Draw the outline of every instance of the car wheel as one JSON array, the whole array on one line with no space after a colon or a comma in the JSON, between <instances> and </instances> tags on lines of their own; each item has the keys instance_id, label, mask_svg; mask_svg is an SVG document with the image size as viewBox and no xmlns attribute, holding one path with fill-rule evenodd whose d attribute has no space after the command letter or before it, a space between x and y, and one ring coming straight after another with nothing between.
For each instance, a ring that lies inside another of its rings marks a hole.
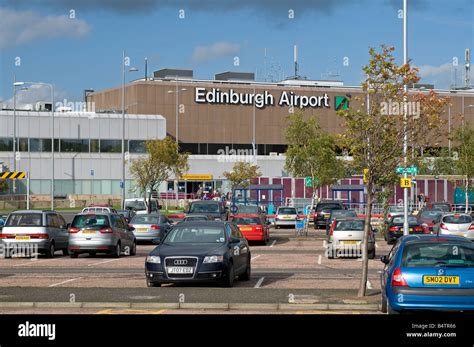
<instances>
[{"instance_id":1,"label":"car wheel","mask_svg":"<svg viewBox=\"0 0 474 347\"><path fill-rule=\"evenodd\" d=\"M376 256L375 245L373 249L371 249L371 250L368 254L368 259L375 259Z\"/></svg>"},{"instance_id":2,"label":"car wheel","mask_svg":"<svg viewBox=\"0 0 474 347\"><path fill-rule=\"evenodd\" d=\"M387 302L387 310L389 315L395 315L400 314L400 311L393 310Z\"/></svg>"},{"instance_id":3,"label":"car wheel","mask_svg":"<svg viewBox=\"0 0 474 347\"><path fill-rule=\"evenodd\" d=\"M239 276L239 280L244 281L249 281L251 276L251 267L250 256L247 261L247 266L245 272Z\"/></svg>"},{"instance_id":4,"label":"car wheel","mask_svg":"<svg viewBox=\"0 0 474 347\"><path fill-rule=\"evenodd\" d=\"M54 242L51 242L45 254L47 258L53 258L56 250L55 251L55 246Z\"/></svg>"},{"instance_id":5,"label":"car wheel","mask_svg":"<svg viewBox=\"0 0 474 347\"><path fill-rule=\"evenodd\" d=\"M148 280L146 281L147 287L161 287L161 283L153 282L152 282Z\"/></svg>"},{"instance_id":6,"label":"car wheel","mask_svg":"<svg viewBox=\"0 0 474 347\"><path fill-rule=\"evenodd\" d=\"M95 257L96 256L96 252L89 252L89 256L91 257Z\"/></svg>"},{"instance_id":7,"label":"car wheel","mask_svg":"<svg viewBox=\"0 0 474 347\"><path fill-rule=\"evenodd\" d=\"M137 245L135 240L134 242L131 249L130 254L130 256L135 256L137 251Z\"/></svg>"},{"instance_id":8,"label":"car wheel","mask_svg":"<svg viewBox=\"0 0 474 347\"><path fill-rule=\"evenodd\" d=\"M387 300L384 294L382 292L381 297L381 312L383 313L387 313L387 309L388 303L387 305Z\"/></svg>"},{"instance_id":9,"label":"car wheel","mask_svg":"<svg viewBox=\"0 0 474 347\"><path fill-rule=\"evenodd\" d=\"M119 243L117 243L115 247L115 249L112 254L113 257L115 258L119 258L121 254L121 244Z\"/></svg>"},{"instance_id":10,"label":"car wheel","mask_svg":"<svg viewBox=\"0 0 474 347\"><path fill-rule=\"evenodd\" d=\"M230 263L229 266L226 276L226 277L224 280L224 286L229 288L233 287L235 276L234 267L232 263Z\"/></svg>"},{"instance_id":11,"label":"car wheel","mask_svg":"<svg viewBox=\"0 0 474 347\"><path fill-rule=\"evenodd\" d=\"M68 256L69 254L69 252L67 248L66 248L62 250L64 256Z\"/></svg>"},{"instance_id":12,"label":"car wheel","mask_svg":"<svg viewBox=\"0 0 474 347\"><path fill-rule=\"evenodd\" d=\"M280 226L276 225L275 224L275 229L280 229Z\"/></svg>"},{"instance_id":13,"label":"car wheel","mask_svg":"<svg viewBox=\"0 0 474 347\"><path fill-rule=\"evenodd\" d=\"M78 255L80 255L76 252L71 252L73 251L69 252L70 259L71 258L78 258Z\"/></svg>"}]
</instances>

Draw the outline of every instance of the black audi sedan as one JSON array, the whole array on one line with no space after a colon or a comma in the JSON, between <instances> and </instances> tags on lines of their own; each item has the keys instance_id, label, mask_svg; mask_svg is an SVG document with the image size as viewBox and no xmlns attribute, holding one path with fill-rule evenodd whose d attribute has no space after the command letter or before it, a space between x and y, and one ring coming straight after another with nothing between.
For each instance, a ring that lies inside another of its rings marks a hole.
<instances>
[{"instance_id":1,"label":"black audi sedan","mask_svg":"<svg viewBox=\"0 0 474 347\"><path fill-rule=\"evenodd\" d=\"M147 287L158 287L165 283L204 282L214 282L227 287L232 287L237 276L239 280L249 281L251 272L251 257L249 245L237 226L229 222L213 221L194 221L175 225L164 237L159 244L146 258L145 267Z\"/></svg>"}]
</instances>

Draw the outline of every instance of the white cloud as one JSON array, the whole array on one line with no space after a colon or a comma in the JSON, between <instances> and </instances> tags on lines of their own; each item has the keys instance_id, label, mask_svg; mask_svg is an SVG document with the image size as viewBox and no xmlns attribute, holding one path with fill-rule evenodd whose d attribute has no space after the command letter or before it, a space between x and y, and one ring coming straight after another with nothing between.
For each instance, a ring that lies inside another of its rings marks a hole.
<instances>
[{"instance_id":1,"label":"white cloud","mask_svg":"<svg viewBox=\"0 0 474 347\"><path fill-rule=\"evenodd\" d=\"M36 40L46 38L69 37L78 38L83 37L89 33L90 27L88 23L83 20L77 19L70 19L67 15L55 16L51 15L47 16L43 16L38 13L31 11L23 11L11 10L4 8L0 8L0 48L5 48L18 46Z\"/></svg>"},{"instance_id":2,"label":"white cloud","mask_svg":"<svg viewBox=\"0 0 474 347\"><path fill-rule=\"evenodd\" d=\"M240 45L238 44L226 42L218 42L208 46L199 46L194 49L192 56L192 62L197 63L205 63L221 58L230 56L238 53L240 49Z\"/></svg>"},{"instance_id":3,"label":"white cloud","mask_svg":"<svg viewBox=\"0 0 474 347\"><path fill-rule=\"evenodd\" d=\"M454 84L459 87L464 84L464 65L463 61L459 61L458 66L455 68L452 63L445 63L438 66L428 65L422 65L418 66L419 70L419 75L421 78L420 83L431 83L435 85L435 88L445 89L449 88ZM471 70L471 86L474 81L474 70Z\"/></svg>"},{"instance_id":4,"label":"white cloud","mask_svg":"<svg viewBox=\"0 0 474 347\"><path fill-rule=\"evenodd\" d=\"M20 87L17 87L16 100L17 109L28 108L29 105L34 106L38 102L51 102L51 89L46 86L38 84L29 84L24 86L26 86L28 90L21 90ZM63 101L67 94L65 91L58 88L54 88L54 94L55 104L59 101ZM13 108L13 97L11 97L3 102L6 108Z\"/></svg>"}]
</instances>

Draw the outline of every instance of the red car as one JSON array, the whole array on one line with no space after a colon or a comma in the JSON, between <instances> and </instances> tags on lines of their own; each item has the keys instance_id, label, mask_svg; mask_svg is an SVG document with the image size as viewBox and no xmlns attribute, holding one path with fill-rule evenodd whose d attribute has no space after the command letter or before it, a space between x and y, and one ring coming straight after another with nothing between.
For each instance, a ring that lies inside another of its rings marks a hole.
<instances>
[{"instance_id":1,"label":"red car","mask_svg":"<svg viewBox=\"0 0 474 347\"><path fill-rule=\"evenodd\" d=\"M241 232L248 241L258 241L265 245L269 240L269 227L263 222L261 217L257 214L238 214L233 216L232 217L232 222L238 226Z\"/></svg>"}]
</instances>

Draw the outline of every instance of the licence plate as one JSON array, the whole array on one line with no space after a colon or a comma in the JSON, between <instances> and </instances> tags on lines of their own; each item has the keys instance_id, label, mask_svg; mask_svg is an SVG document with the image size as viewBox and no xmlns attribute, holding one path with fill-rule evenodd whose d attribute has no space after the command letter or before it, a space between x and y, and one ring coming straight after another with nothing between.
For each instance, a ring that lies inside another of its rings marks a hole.
<instances>
[{"instance_id":1,"label":"licence plate","mask_svg":"<svg viewBox=\"0 0 474 347\"><path fill-rule=\"evenodd\" d=\"M138 228L134 230L137 232L148 232L148 229L146 228Z\"/></svg>"},{"instance_id":2,"label":"licence plate","mask_svg":"<svg viewBox=\"0 0 474 347\"><path fill-rule=\"evenodd\" d=\"M281 218L286 219L290 219L293 217L288 216L284 216Z\"/></svg>"},{"instance_id":3,"label":"licence plate","mask_svg":"<svg viewBox=\"0 0 474 347\"><path fill-rule=\"evenodd\" d=\"M252 231L253 229L249 227L243 227L239 229L242 231Z\"/></svg>"},{"instance_id":4,"label":"licence plate","mask_svg":"<svg viewBox=\"0 0 474 347\"><path fill-rule=\"evenodd\" d=\"M168 267L166 271L170 274L192 274L193 272L193 267Z\"/></svg>"},{"instance_id":5,"label":"licence plate","mask_svg":"<svg viewBox=\"0 0 474 347\"><path fill-rule=\"evenodd\" d=\"M409 228L409 232L412 232L413 230L413 228ZM404 228L401 228L400 231L403 232L404 230Z\"/></svg>"},{"instance_id":6,"label":"licence plate","mask_svg":"<svg viewBox=\"0 0 474 347\"><path fill-rule=\"evenodd\" d=\"M459 278L459 276L423 276L423 284L427 284L430 285L434 284L451 285L455 285L460 283Z\"/></svg>"},{"instance_id":7,"label":"licence plate","mask_svg":"<svg viewBox=\"0 0 474 347\"><path fill-rule=\"evenodd\" d=\"M17 236L16 235L15 240L30 240L30 236Z\"/></svg>"},{"instance_id":8,"label":"licence plate","mask_svg":"<svg viewBox=\"0 0 474 347\"><path fill-rule=\"evenodd\" d=\"M357 241L342 241L339 243L344 244L356 244L359 242Z\"/></svg>"},{"instance_id":9,"label":"licence plate","mask_svg":"<svg viewBox=\"0 0 474 347\"><path fill-rule=\"evenodd\" d=\"M94 230L83 230L82 233L85 234L94 234L97 232Z\"/></svg>"},{"instance_id":10,"label":"licence plate","mask_svg":"<svg viewBox=\"0 0 474 347\"><path fill-rule=\"evenodd\" d=\"M324 217L325 219L329 219L330 215L329 214L325 214Z\"/></svg>"}]
</instances>

